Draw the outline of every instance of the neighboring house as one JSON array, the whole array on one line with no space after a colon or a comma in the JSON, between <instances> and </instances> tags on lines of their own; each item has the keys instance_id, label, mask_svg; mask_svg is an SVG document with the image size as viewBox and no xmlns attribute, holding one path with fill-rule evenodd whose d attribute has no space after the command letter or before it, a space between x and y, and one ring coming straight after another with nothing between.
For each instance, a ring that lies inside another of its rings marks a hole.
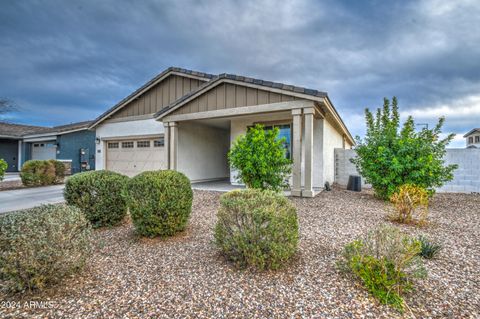
<instances>
[{"instance_id":1,"label":"neighboring house","mask_svg":"<svg viewBox=\"0 0 480 319\"><path fill-rule=\"evenodd\" d=\"M44 127L15 124L0 122L0 159L4 159L8 163L7 172L17 172L21 167L25 158L25 148L23 144L23 135L30 134L37 132L43 132L48 130L49 128Z\"/></svg>"},{"instance_id":2,"label":"neighboring house","mask_svg":"<svg viewBox=\"0 0 480 319\"><path fill-rule=\"evenodd\" d=\"M67 162L71 162L71 169L72 173L76 173L85 170L95 169L95 132L87 129L92 122L91 121L82 122L59 126L51 127L44 127L32 126L4 123L0 123L0 158L4 158L9 165L8 171L18 171L25 161L33 159L45 160L46 159L55 159ZM3 139L5 135L10 137L8 138ZM14 155L14 145L16 153Z\"/></svg>"},{"instance_id":3,"label":"neighboring house","mask_svg":"<svg viewBox=\"0 0 480 319\"><path fill-rule=\"evenodd\" d=\"M480 128L474 128L466 134L465 133L464 138L466 138L466 147L469 148L480 148Z\"/></svg>"},{"instance_id":4,"label":"neighboring house","mask_svg":"<svg viewBox=\"0 0 480 319\"><path fill-rule=\"evenodd\" d=\"M268 127L277 126L287 141L285 146L293 161L293 172L291 182L291 195L310 197L323 188L325 182L334 183L334 148L351 148L355 142L326 93L299 87L234 75L222 74L217 76L176 68L169 68L96 119L90 128L95 128L97 136L96 167L117 171L132 176L144 170L157 169L173 169L183 172L194 182L229 178L231 183L238 183L235 172L229 169L227 154L234 140L251 126L259 123Z\"/></svg>"}]
</instances>

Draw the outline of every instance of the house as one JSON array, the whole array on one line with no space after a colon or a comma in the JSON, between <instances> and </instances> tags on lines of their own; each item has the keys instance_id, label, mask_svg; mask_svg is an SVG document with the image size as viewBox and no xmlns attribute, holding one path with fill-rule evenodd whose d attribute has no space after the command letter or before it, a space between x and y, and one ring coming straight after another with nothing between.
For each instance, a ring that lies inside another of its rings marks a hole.
<instances>
[{"instance_id":1,"label":"house","mask_svg":"<svg viewBox=\"0 0 480 319\"><path fill-rule=\"evenodd\" d=\"M287 156L291 156L293 163L291 183L291 193L295 196L311 197L324 187L325 182L334 183L334 148L350 148L355 144L352 137L326 93L300 87L228 74L214 75L177 68L169 68L121 101L94 121L90 128L96 130L97 139L96 158L96 168L112 170L132 176L144 170L161 169L172 169L184 172L193 182L227 179L232 183L238 183L236 173L229 168L227 154L234 140L251 126L259 123L269 127L278 127L282 136L286 138Z\"/></svg>"},{"instance_id":2,"label":"house","mask_svg":"<svg viewBox=\"0 0 480 319\"><path fill-rule=\"evenodd\" d=\"M71 172L74 173L95 168L94 149L95 151L95 132L88 129L92 121L88 121L52 127L44 127L23 125L6 123L0 123L0 157L6 160L9 166L7 170L14 172L19 170L25 161L33 159L43 160L48 159L56 159L68 163L71 167Z\"/></svg>"},{"instance_id":3,"label":"house","mask_svg":"<svg viewBox=\"0 0 480 319\"><path fill-rule=\"evenodd\" d=\"M475 128L473 129L464 135L464 138L466 138L466 147L469 148L480 148L480 128Z\"/></svg>"}]
</instances>

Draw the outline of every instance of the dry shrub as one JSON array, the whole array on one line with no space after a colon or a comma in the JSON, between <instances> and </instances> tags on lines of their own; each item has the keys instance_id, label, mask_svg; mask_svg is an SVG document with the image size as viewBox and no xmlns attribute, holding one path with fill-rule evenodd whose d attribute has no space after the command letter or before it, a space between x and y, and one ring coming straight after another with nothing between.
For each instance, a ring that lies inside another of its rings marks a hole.
<instances>
[{"instance_id":1,"label":"dry shrub","mask_svg":"<svg viewBox=\"0 0 480 319\"><path fill-rule=\"evenodd\" d=\"M395 211L390 217L393 221L406 224L412 224L425 225L428 217L428 211L429 195L426 189L412 184L406 184L399 187L397 191L390 197L390 201L394 205Z\"/></svg>"}]
</instances>

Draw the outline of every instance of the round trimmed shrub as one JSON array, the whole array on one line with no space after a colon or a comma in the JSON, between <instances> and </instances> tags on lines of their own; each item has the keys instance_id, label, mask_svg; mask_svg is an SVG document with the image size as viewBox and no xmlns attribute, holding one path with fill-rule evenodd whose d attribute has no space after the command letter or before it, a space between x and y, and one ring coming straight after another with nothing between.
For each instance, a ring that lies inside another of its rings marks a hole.
<instances>
[{"instance_id":1,"label":"round trimmed shrub","mask_svg":"<svg viewBox=\"0 0 480 319\"><path fill-rule=\"evenodd\" d=\"M132 220L137 232L141 235L150 237L159 236L165 237L174 235L176 233L185 229L191 212L193 196L190 181L185 175L179 172L170 170L164 170L160 171L152 171L144 172L130 179L128 183L129 205L130 213Z\"/></svg>"},{"instance_id":2,"label":"round trimmed shrub","mask_svg":"<svg viewBox=\"0 0 480 319\"><path fill-rule=\"evenodd\" d=\"M98 171L92 171L75 174L68 179L65 186L64 195L66 202L70 205L74 205L81 209L94 228L117 225L123 220L127 212L126 184L129 177L110 171L100 170Z\"/></svg>"},{"instance_id":3,"label":"round trimmed shrub","mask_svg":"<svg viewBox=\"0 0 480 319\"><path fill-rule=\"evenodd\" d=\"M7 291L22 291L42 288L59 281L64 277L75 273L82 269L90 253L90 246L91 227L89 222L78 208L64 205L47 205L25 210L0 215L0 289Z\"/></svg>"},{"instance_id":4,"label":"round trimmed shrub","mask_svg":"<svg viewBox=\"0 0 480 319\"><path fill-rule=\"evenodd\" d=\"M293 256L296 251L299 237L298 230L298 223L296 210L292 203L284 196L274 192L253 189L237 190L222 195L220 200L221 206L217 214L218 219L215 228L214 235L216 244L227 258L233 261L237 266L244 267L252 266L261 269L278 269L289 259Z\"/></svg>"}]
</instances>

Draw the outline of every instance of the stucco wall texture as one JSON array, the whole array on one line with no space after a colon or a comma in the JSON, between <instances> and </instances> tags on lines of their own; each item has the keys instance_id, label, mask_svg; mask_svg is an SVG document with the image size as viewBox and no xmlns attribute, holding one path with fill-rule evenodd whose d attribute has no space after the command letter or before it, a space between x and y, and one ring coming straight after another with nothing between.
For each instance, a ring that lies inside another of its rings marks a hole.
<instances>
[{"instance_id":1,"label":"stucco wall texture","mask_svg":"<svg viewBox=\"0 0 480 319\"><path fill-rule=\"evenodd\" d=\"M447 149L447 153L445 157L446 164L456 164L460 167L454 171L454 179L437 190L439 192L450 192L465 193L480 192L480 149ZM356 154L354 150L346 149L335 149L335 182L342 186L347 186L349 175L359 175L354 164L353 165L350 161ZM366 185L364 180L362 177L362 186L366 187L370 187L370 185Z\"/></svg>"}]
</instances>

